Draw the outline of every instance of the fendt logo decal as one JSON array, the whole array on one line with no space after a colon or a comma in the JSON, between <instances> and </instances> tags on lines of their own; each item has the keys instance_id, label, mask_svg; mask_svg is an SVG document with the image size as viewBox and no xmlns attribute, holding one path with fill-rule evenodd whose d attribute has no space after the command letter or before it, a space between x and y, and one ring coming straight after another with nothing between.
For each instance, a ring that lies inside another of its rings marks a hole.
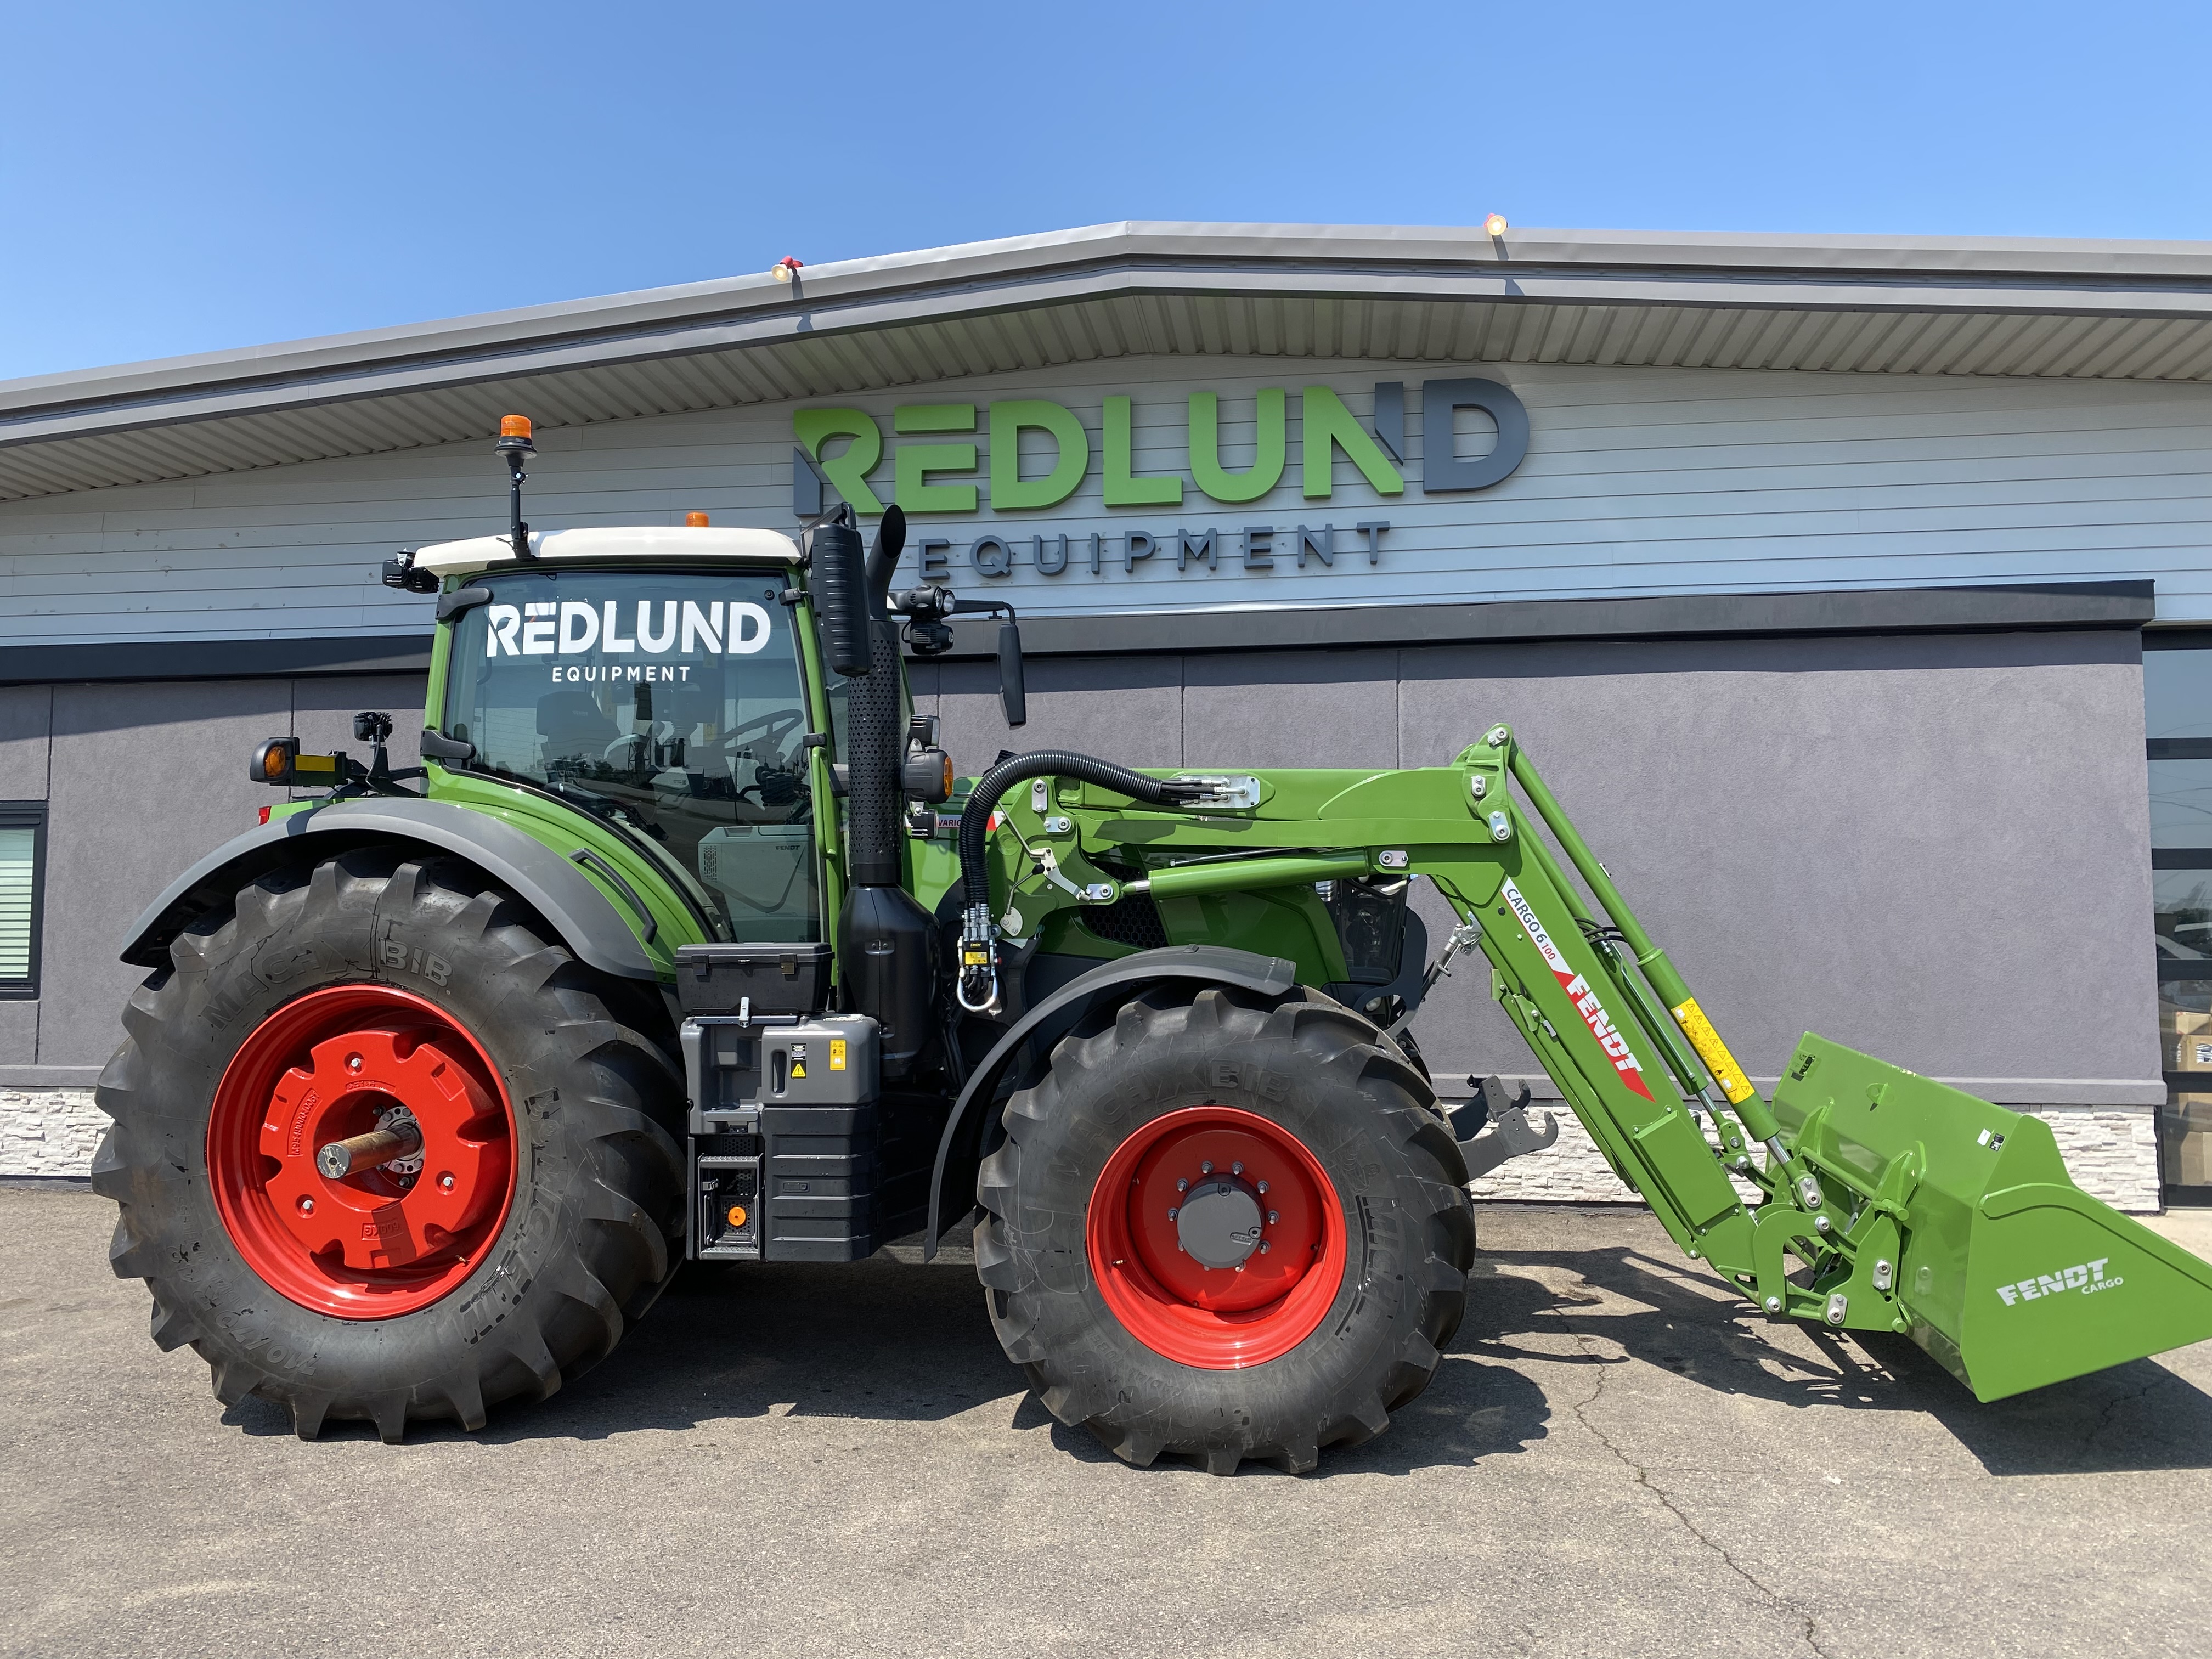
<instances>
[{"instance_id":1,"label":"fendt logo decal","mask_svg":"<svg viewBox=\"0 0 2212 1659\"><path fill-rule=\"evenodd\" d=\"M2071 1291L2090 1295L2124 1285L2124 1279L2118 1275L2107 1277L2104 1270L2111 1257L2097 1259L1996 1288L1996 1293L2008 1308L2023 1300L2033 1300Z\"/></svg>"},{"instance_id":2,"label":"fendt logo decal","mask_svg":"<svg viewBox=\"0 0 2212 1659\"><path fill-rule=\"evenodd\" d=\"M1643 1077L1643 1069L1624 1036L1612 1023L1598 996L1584 977L1567 962L1515 883L1508 877L1501 888L1504 896L1592 1033L1629 1088L1646 1100L1654 1099Z\"/></svg>"}]
</instances>

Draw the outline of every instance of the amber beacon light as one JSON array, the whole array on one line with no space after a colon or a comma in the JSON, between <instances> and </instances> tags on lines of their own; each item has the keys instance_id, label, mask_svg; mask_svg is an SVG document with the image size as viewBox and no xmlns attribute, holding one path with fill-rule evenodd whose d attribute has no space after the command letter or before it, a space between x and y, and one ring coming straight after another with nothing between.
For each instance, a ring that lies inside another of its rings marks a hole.
<instances>
[{"instance_id":1,"label":"amber beacon light","mask_svg":"<svg viewBox=\"0 0 2212 1659\"><path fill-rule=\"evenodd\" d=\"M526 480L526 464L535 452L531 418L516 413L502 416L495 451L505 459L510 471L510 540L516 559L530 559L532 556L528 541L528 526L522 516L521 485Z\"/></svg>"}]
</instances>

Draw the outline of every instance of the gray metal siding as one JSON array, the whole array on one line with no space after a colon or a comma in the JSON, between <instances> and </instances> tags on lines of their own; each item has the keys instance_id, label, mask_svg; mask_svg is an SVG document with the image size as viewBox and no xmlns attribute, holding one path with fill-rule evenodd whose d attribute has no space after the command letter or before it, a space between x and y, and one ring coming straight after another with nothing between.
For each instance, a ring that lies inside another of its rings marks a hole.
<instances>
[{"instance_id":1,"label":"gray metal siding","mask_svg":"<svg viewBox=\"0 0 2212 1659\"><path fill-rule=\"evenodd\" d=\"M1156 359L1091 362L854 398L884 424L888 448L876 488L890 494L890 409L900 402L1048 396L1074 410L1092 437L1092 465L1077 496L1048 514L915 518L913 532L955 538L953 579L969 590L988 585L961 561L967 543L987 530L1017 540L1017 570L990 586L1041 614L1224 604L1423 602L2147 577L2158 582L2160 620L2211 621L2212 392L2198 386L1534 365L1485 371L1510 382L1531 409L1531 453L1503 484L1471 496L1378 498L1340 458L1332 501L1311 504L1299 495L1297 387L1327 383L1364 417L1378 378L1407 382L1409 447L1422 452L1417 384L1465 365ZM406 633L427 626L427 605L381 589L375 567L392 550L496 528L505 503L487 441L0 504L0 643ZM790 404L590 425L547 433L532 483L529 514L538 526L674 522L696 507L723 522L790 529ZM1267 385L1291 388L1291 464L1273 493L1252 505L1222 507L1188 489L1182 508L1105 510L1099 503L1102 398L1120 392L1135 398L1139 471L1182 471L1185 398L1194 389L1221 393L1227 465L1249 456L1253 392ZM1239 568L1242 529L1378 519L1393 525L1376 568L1341 550L1335 569L1297 571L1293 554L1266 576ZM1171 534L1179 526L1222 533L1221 568L1176 574L1172 547L1127 579L1115 556L1127 528ZM1026 563L1029 535L1113 538L1109 576L1044 576Z\"/></svg>"}]
</instances>

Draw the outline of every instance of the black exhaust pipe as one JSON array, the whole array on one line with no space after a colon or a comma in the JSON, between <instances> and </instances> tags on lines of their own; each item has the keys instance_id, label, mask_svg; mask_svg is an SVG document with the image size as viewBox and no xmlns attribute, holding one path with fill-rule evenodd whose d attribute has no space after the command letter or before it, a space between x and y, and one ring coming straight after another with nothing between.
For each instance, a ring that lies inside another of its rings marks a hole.
<instances>
[{"instance_id":1,"label":"black exhaust pipe","mask_svg":"<svg viewBox=\"0 0 2212 1659\"><path fill-rule=\"evenodd\" d=\"M894 505L887 510L872 555L863 568L859 534L848 524L824 525L815 532L815 559L833 668L848 678L848 890L837 926L837 955L847 1006L877 1020L885 1076L903 1076L933 1034L931 1002L939 983L936 931L931 916L902 886L900 769L906 733L902 719L896 624L886 611L890 583L903 540L904 514ZM852 633L845 641L837 638L841 613Z\"/></svg>"}]
</instances>

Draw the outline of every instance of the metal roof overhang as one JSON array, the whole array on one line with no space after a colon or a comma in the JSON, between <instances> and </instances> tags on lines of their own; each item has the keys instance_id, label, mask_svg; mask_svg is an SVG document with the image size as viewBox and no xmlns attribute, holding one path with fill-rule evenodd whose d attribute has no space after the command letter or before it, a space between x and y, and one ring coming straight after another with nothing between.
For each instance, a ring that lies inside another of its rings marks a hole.
<instances>
[{"instance_id":1,"label":"metal roof overhang","mask_svg":"<svg viewBox=\"0 0 2212 1659\"><path fill-rule=\"evenodd\" d=\"M1661 366L2187 381L2212 380L2212 245L1516 232L1494 240L1476 230L1168 224L1121 224L809 268L790 286L763 275L246 350L0 383L0 500L414 447L483 434L506 409L524 408L548 427L873 391L996 372L1139 355Z\"/></svg>"}]
</instances>

